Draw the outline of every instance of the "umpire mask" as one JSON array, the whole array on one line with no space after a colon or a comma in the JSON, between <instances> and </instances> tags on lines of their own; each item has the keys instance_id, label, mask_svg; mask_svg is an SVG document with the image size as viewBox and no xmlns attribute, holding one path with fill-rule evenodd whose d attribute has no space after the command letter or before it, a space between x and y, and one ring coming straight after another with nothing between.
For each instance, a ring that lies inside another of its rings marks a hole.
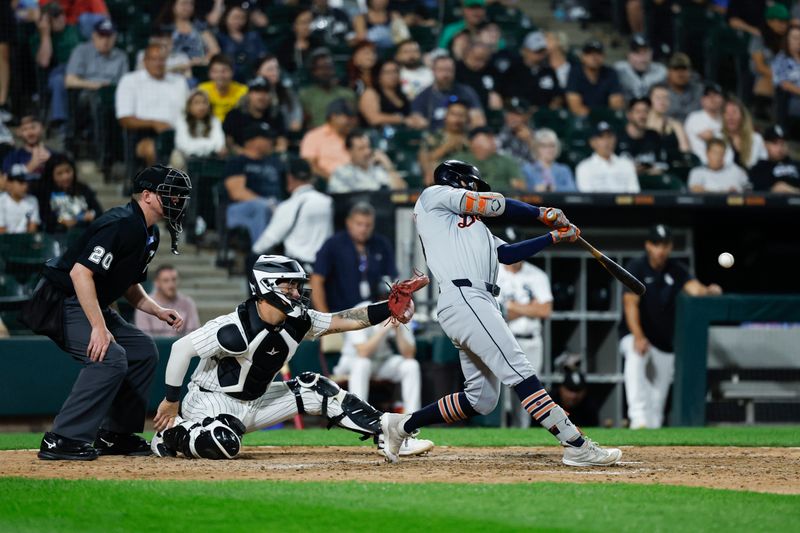
<instances>
[{"instance_id":1,"label":"umpire mask","mask_svg":"<svg viewBox=\"0 0 800 533\"><path fill-rule=\"evenodd\" d=\"M183 171L174 168L156 165L147 168L138 173L134 180L134 192L140 192L144 190L148 190L159 195L162 207L163 215L167 222L172 241L172 253L178 256L177 242L178 236L183 230L182 224L189 201L192 188L189 176Z\"/></svg>"}]
</instances>

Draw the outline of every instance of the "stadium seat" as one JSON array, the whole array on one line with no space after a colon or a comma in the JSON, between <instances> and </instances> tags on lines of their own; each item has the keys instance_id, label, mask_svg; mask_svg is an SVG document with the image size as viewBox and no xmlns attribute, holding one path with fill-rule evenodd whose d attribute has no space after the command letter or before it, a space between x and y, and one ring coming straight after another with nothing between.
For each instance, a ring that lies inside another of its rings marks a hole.
<instances>
[{"instance_id":1,"label":"stadium seat","mask_svg":"<svg viewBox=\"0 0 800 533\"><path fill-rule=\"evenodd\" d=\"M297 350L289 363L291 375L294 376L306 371L315 372L321 374L325 374L321 360L320 341L305 341L299 344Z\"/></svg>"},{"instance_id":2,"label":"stadium seat","mask_svg":"<svg viewBox=\"0 0 800 533\"><path fill-rule=\"evenodd\" d=\"M541 108L534 114L533 119L536 129L547 128L553 130L559 138L563 140L567 135L569 128L570 113L564 109L556 109Z\"/></svg>"},{"instance_id":3,"label":"stadium seat","mask_svg":"<svg viewBox=\"0 0 800 533\"><path fill-rule=\"evenodd\" d=\"M5 257L6 263L5 273L12 275L22 284L30 283L40 272L45 261L51 258L56 257L61 254L61 246L55 237L42 233L26 234L6 234L0 235L0 252Z\"/></svg>"},{"instance_id":4,"label":"stadium seat","mask_svg":"<svg viewBox=\"0 0 800 533\"><path fill-rule=\"evenodd\" d=\"M666 191L681 191L685 190L684 182L679 178L670 174L663 174L658 176L642 175L639 176L639 183L642 191L655 191L659 190Z\"/></svg>"},{"instance_id":5,"label":"stadium seat","mask_svg":"<svg viewBox=\"0 0 800 533\"><path fill-rule=\"evenodd\" d=\"M704 42L705 63L704 70L706 79L715 81L725 89L735 92L741 100L747 100L752 86L752 74L750 68L750 61L749 48L750 36L746 33L723 24L719 24L710 28Z\"/></svg>"},{"instance_id":6,"label":"stadium seat","mask_svg":"<svg viewBox=\"0 0 800 533\"><path fill-rule=\"evenodd\" d=\"M415 41L419 44L422 53L426 53L435 49L437 45L438 35L438 29L426 26L416 25L409 28L411 39Z\"/></svg>"}]
</instances>

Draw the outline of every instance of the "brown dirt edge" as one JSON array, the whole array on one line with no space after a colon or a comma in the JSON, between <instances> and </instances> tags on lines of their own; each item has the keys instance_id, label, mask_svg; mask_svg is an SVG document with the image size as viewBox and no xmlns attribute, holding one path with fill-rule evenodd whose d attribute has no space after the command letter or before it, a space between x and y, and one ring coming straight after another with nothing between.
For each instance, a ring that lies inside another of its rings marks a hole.
<instances>
[{"instance_id":1,"label":"brown dirt edge","mask_svg":"<svg viewBox=\"0 0 800 533\"><path fill-rule=\"evenodd\" d=\"M425 456L409 458L396 465L385 464L382 457L369 448L357 447L245 447L240 457L232 461L189 460L179 458L133 457L102 457L93 462L39 461L34 450L0 451L0 476L35 478L142 480L248 480L339 481L417 483L424 482L473 483L565 482L663 484L800 495L800 448L676 447L623 447L622 463L613 467L573 468L562 465L560 448L506 447L502 448L438 447Z\"/></svg>"}]
</instances>

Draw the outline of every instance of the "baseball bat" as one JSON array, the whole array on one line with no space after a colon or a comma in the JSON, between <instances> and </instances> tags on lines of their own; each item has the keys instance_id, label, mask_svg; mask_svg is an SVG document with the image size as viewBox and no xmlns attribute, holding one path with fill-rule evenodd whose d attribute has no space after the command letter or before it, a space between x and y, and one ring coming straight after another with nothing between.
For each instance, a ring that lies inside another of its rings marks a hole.
<instances>
[{"instance_id":1,"label":"baseball bat","mask_svg":"<svg viewBox=\"0 0 800 533\"><path fill-rule=\"evenodd\" d=\"M646 290L644 284L624 268L601 252L588 242L582 237L578 237L577 242L589 252L610 274L633 292L640 296L644 294ZM557 218L557 214L553 210L546 214L548 221L553 222Z\"/></svg>"}]
</instances>

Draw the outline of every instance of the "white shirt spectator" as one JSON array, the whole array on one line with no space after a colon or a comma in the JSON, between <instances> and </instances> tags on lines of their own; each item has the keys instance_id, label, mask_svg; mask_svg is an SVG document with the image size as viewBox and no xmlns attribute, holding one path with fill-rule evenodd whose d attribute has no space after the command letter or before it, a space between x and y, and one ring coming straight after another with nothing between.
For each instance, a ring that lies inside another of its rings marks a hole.
<instances>
[{"instance_id":1,"label":"white shirt spectator","mask_svg":"<svg viewBox=\"0 0 800 533\"><path fill-rule=\"evenodd\" d=\"M690 189L694 186L702 186L705 192L717 192L721 193L732 192L740 192L749 187L749 181L745 172L737 165L727 163L723 168L715 171L706 166L701 167L697 167L691 170L688 180L688 185Z\"/></svg>"},{"instance_id":2,"label":"white shirt spectator","mask_svg":"<svg viewBox=\"0 0 800 533\"><path fill-rule=\"evenodd\" d=\"M685 124L685 131L688 138L691 150L703 163L707 163L706 150L706 141L699 137L699 134L707 130L712 130L714 137L721 137L722 127L721 119L716 119L710 115L705 110L701 109L688 114Z\"/></svg>"},{"instance_id":3,"label":"white shirt spectator","mask_svg":"<svg viewBox=\"0 0 800 533\"><path fill-rule=\"evenodd\" d=\"M6 233L26 233L30 222L41 225L38 203L35 197L31 195L26 195L21 201L17 202L7 193L2 193L0 196L0 228L4 228Z\"/></svg>"},{"instance_id":4,"label":"white shirt spectator","mask_svg":"<svg viewBox=\"0 0 800 533\"><path fill-rule=\"evenodd\" d=\"M134 117L145 120L154 120L168 123L175 127L184 111L188 94L188 88L185 78L168 72L163 79L155 79L145 70L128 73L122 77L117 87L115 96L116 114L117 119L124 117Z\"/></svg>"},{"instance_id":5,"label":"white shirt spectator","mask_svg":"<svg viewBox=\"0 0 800 533\"><path fill-rule=\"evenodd\" d=\"M340 166L336 168L331 176L328 186L328 192L332 194L337 193L343 193L369 191L376 191L382 188L391 188L391 179L388 173L383 166L377 164L373 164L366 170L351 163Z\"/></svg>"},{"instance_id":6,"label":"white shirt spectator","mask_svg":"<svg viewBox=\"0 0 800 533\"><path fill-rule=\"evenodd\" d=\"M201 157L211 155L220 151L225 145L225 136L220 121L214 116L211 117L211 128L208 136L203 137L191 135L185 116L182 115L175 125L175 148L187 156L194 156Z\"/></svg>"},{"instance_id":7,"label":"white shirt spectator","mask_svg":"<svg viewBox=\"0 0 800 533\"><path fill-rule=\"evenodd\" d=\"M313 263L318 251L333 232L333 215L332 198L315 190L313 186L309 184L301 186L294 190L289 198L278 205L267 227L251 248L255 254L264 253L279 243L284 243L284 254L305 263Z\"/></svg>"},{"instance_id":8,"label":"white shirt spectator","mask_svg":"<svg viewBox=\"0 0 800 533\"><path fill-rule=\"evenodd\" d=\"M576 167L576 182L579 192L633 193L641 192L634 164L630 159L613 155L607 160L595 153Z\"/></svg>"},{"instance_id":9,"label":"white shirt spectator","mask_svg":"<svg viewBox=\"0 0 800 533\"><path fill-rule=\"evenodd\" d=\"M402 89L409 101L413 101L420 92L432 84L434 80L432 70L426 66L421 66L413 70L403 67L400 70L400 84Z\"/></svg>"},{"instance_id":10,"label":"white shirt spectator","mask_svg":"<svg viewBox=\"0 0 800 533\"><path fill-rule=\"evenodd\" d=\"M498 271L497 284L501 290L499 299L501 303L509 301L514 301L525 306L533 301L542 304L553 301L553 297L549 279L544 271L529 263L523 262L521 269L515 273L501 267ZM516 336L541 336L541 319L522 316L508 322L509 329Z\"/></svg>"}]
</instances>

